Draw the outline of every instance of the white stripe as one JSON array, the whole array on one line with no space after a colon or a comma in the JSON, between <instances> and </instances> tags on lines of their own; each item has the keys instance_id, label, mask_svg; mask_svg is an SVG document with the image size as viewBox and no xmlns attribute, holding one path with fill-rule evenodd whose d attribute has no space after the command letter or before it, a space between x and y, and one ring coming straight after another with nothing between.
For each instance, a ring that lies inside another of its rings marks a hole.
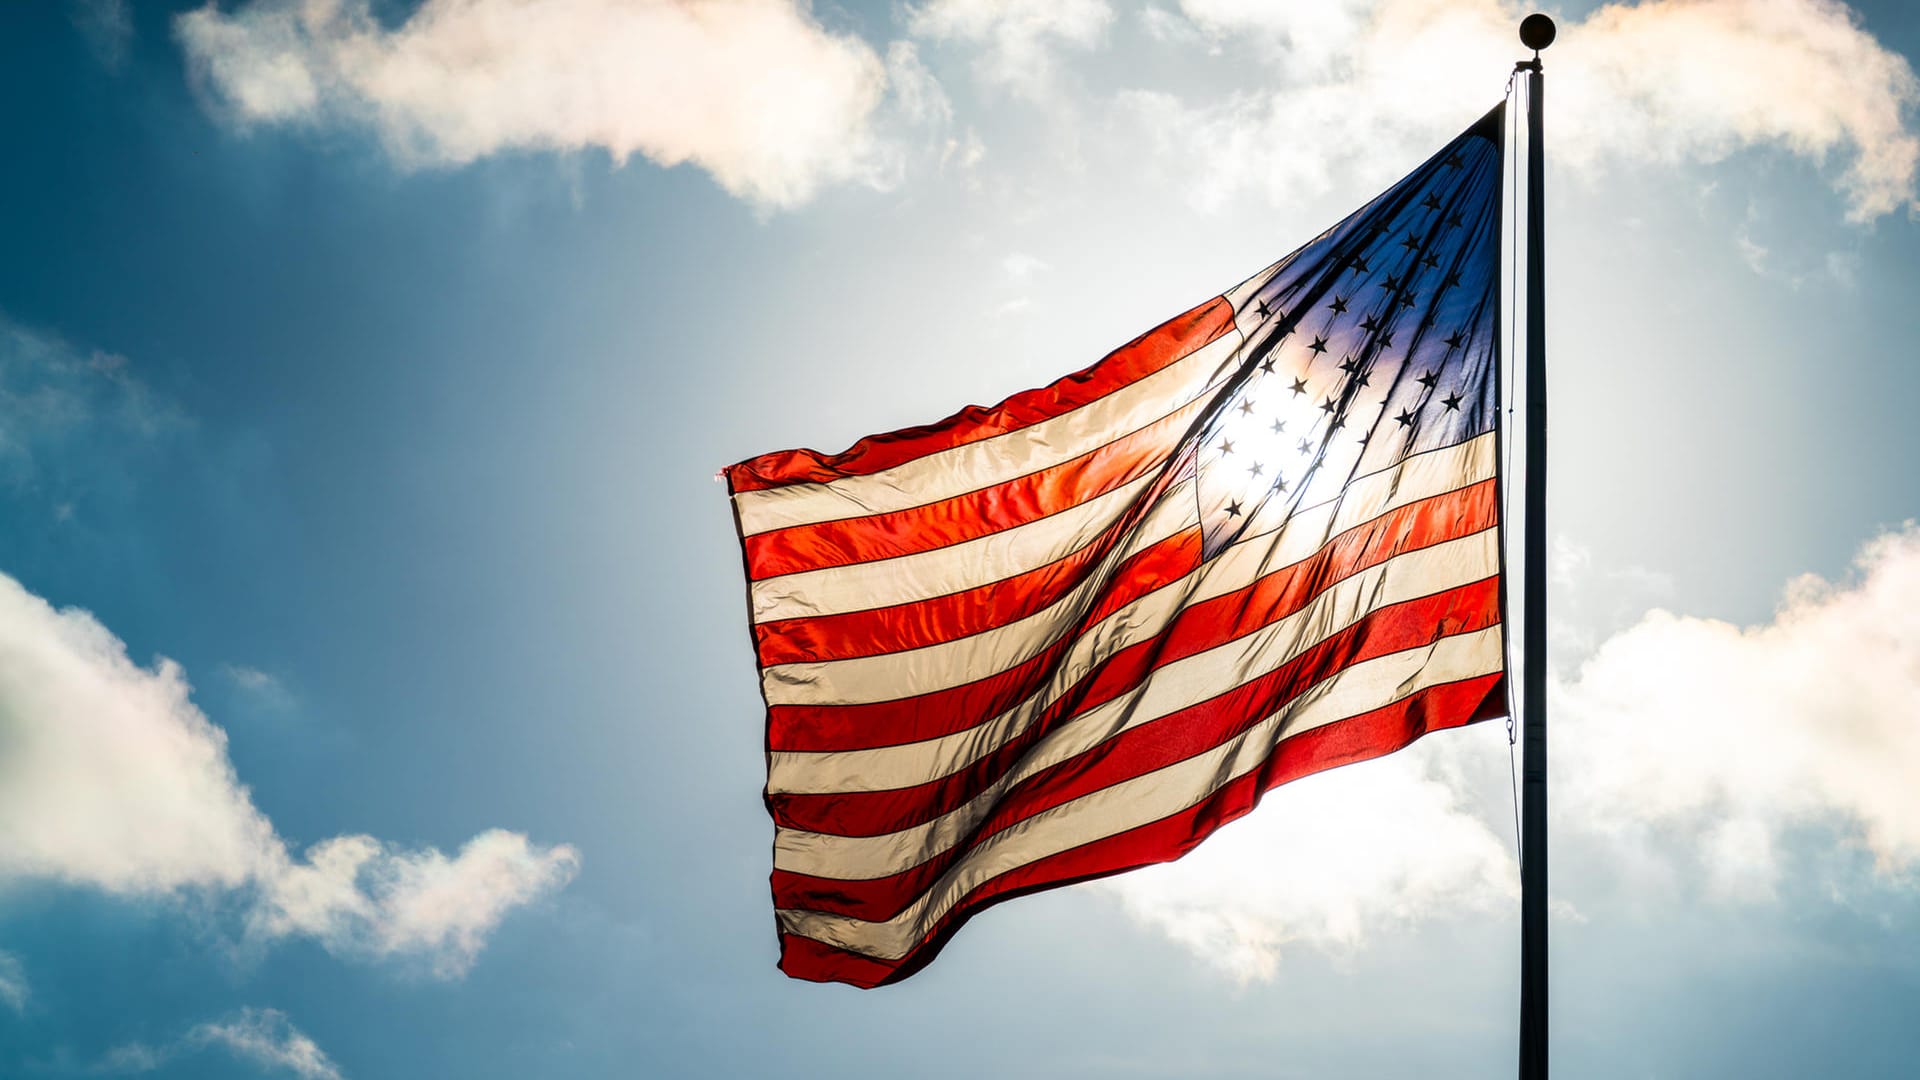
<instances>
[{"instance_id":1,"label":"white stripe","mask_svg":"<svg viewBox=\"0 0 1920 1080\"><path fill-rule=\"evenodd\" d=\"M960 686L1012 669L1053 645L1077 610L1075 606L1102 584L1097 576L1045 610L965 638L873 656L775 665L762 671L763 690L769 705L842 705L897 700ZM1347 516L1353 505L1329 503L1294 516L1280 534L1246 537L1208 563L1183 588L1166 587L1135 604L1136 613L1127 620L1140 627L1160 627L1175 608L1231 592L1321 550L1335 532L1328 523ZM1388 509L1414 501L1417 493L1436 487L1449 491L1477 481L1472 474L1437 475L1426 466L1404 480L1380 487L1391 492Z\"/></svg>"},{"instance_id":2,"label":"white stripe","mask_svg":"<svg viewBox=\"0 0 1920 1080\"><path fill-rule=\"evenodd\" d=\"M798 617L814 617L891 606L957 593L1044 567L1081 549L1113 524L1158 477L1151 474L1049 517L942 548L873 562L772 577L752 584L753 620L758 623ZM1197 508L1190 479L1173 485L1125 543L1133 552L1197 524Z\"/></svg>"},{"instance_id":3,"label":"white stripe","mask_svg":"<svg viewBox=\"0 0 1920 1080\"><path fill-rule=\"evenodd\" d=\"M894 919L880 922L804 910L782 909L777 914L784 930L883 960L904 957L963 896L984 883L1027 864L1177 814L1265 763L1283 738L1408 697L1422 689L1501 671L1501 629L1495 628L1447 638L1433 646L1391 655L1356 665L1234 739L1200 755L1082 797L1029 818L983 841Z\"/></svg>"},{"instance_id":4,"label":"white stripe","mask_svg":"<svg viewBox=\"0 0 1920 1080\"><path fill-rule=\"evenodd\" d=\"M1156 421L1200 397L1234 368L1241 337L1231 328L1220 337L1169 366L1062 415L990 438L932 453L886 470L837 480L739 492L734 496L742 535L753 535L778 528L851 518L912 508L1008 481L1068 461Z\"/></svg>"},{"instance_id":5,"label":"white stripe","mask_svg":"<svg viewBox=\"0 0 1920 1080\"><path fill-rule=\"evenodd\" d=\"M1137 492L1144 479L1058 514L958 544L902 557L767 578L750 585L755 623L798 617L814 617L902 604L963 591L1034 570L1078 550L1115 519L1128 497L1120 492ZM1265 536L1250 536L1232 556L1277 564L1307 558L1335 534L1395 508L1494 476L1495 437L1489 432L1461 444L1426 452L1351 482L1341 497L1294 512L1277 547ZM1193 504L1191 488L1184 484L1168 491L1161 503ZM1156 541L1172 534L1177 528L1156 535Z\"/></svg>"},{"instance_id":6,"label":"white stripe","mask_svg":"<svg viewBox=\"0 0 1920 1080\"><path fill-rule=\"evenodd\" d=\"M1010 770L966 804L930 822L881 836L849 837L787 829L776 831L776 867L840 878L873 878L902 871L955 844L983 820L1001 794L1039 772L1079 755L1124 732L1225 693L1276 670L1327 637L1344 630L1372 610L1491 576L1497 563L1497 537L1492 529L1478 535L1401 557L1340 584L1300 612L1249 635L1159 668L1135 691L1076 716L1043 738ZM834 759L844 768L848 758L867 758L851 775L861 787L847 787L848 772L834 772L834 761L805 761L812 769L789 768L773 791L833 792L885 790L909 785L865 786L877 779L923 782L929 770L947 766L928 755L929 742L871 751L774 757ZM796 779L816 785L801 789ZM1414 555L1441 556L1415 561Z\"/></svg>"}]
</instances>

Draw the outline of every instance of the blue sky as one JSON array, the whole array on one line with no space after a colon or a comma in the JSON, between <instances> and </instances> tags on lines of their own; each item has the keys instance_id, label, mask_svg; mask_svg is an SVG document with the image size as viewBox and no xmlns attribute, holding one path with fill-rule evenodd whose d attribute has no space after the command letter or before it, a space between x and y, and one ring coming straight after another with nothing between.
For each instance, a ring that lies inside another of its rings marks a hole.
<instances>
[{"instance_id":1,"label":"blue sky","mask_svg":"<svg viewBox=\"0 0 1920 1080\"><path fill-rule=\"evenodd\" d=\"M1047 381L1252 274L1386 186L1501 98L1520 10L1493 0L835 4L750 0L690 9L606 1L10 5L0 18L0 618L0 1074L193 1076L1078 1075L1485 1076L1511 1067L1518 913L1505 739L1497 724L1434 737L1402 755L1291 784L1182 863L997 907L908 983L874 993L788 982L774 970L759 703L721 465L782 446L828 449ZM1920 1047L1920 727L1920 513L1915 190L1920 12L1893 2L1657 0L1564 6L1549 75L1555 662L1554 1055L1562 1076L1906 1076Z\"/></svg>"}]
</instances>

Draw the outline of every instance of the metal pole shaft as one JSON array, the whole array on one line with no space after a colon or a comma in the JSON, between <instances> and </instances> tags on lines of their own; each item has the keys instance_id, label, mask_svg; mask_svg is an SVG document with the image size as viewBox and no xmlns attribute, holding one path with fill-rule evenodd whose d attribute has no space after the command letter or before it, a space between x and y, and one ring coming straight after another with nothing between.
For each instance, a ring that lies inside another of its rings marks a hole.
<instances>
[{"instance_id":1,"label":"metal pole shaft","mask_svg":"<svg viewBox=\"0 0 1920 1080\"><path fill-rule=\"evenodd\" d=\"M1537 55L1528 74L1527 241L1525 484L1522 714L1523 718L1520 1079L1546 1080L1548 1073L1548 873L1546 679L1546 481L1547 387L1546 383L1544 247L1543 78Z\"/></svg>"}]
</instances>

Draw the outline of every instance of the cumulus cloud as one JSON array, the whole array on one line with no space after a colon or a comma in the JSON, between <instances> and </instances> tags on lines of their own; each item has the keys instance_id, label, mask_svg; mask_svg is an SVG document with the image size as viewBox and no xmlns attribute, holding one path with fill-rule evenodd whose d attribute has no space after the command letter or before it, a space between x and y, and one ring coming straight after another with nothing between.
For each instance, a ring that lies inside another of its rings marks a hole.
<instances>
[{"instance_id":1,"label":"cumulus cloud","mask_svg":"<svg viewBox=\"0 0 1920 1080\"><path fill-rule=\"evenodd\" d=\"M1061 45L1084 49L1099 45L1114 17L1107 0L1061 0L1040 4L1011 0L931 0L909 12L908 22L912 34L936 40L957 41L982 47L975 71L987 84L1005 87L1030 98L1039 98L1053 89L1056 64L1054 50Z\"/></svg>"},{"instance_id":2,"label":"cumulus cloud","mask_svg":"<svg viewBox=\"0 0 1920 1080\"><path fill-rule=\"evenodd\" d=\"M882 56L861 39L824 28L802 0L427 0L395 27L382 24L367 0L249 0L227 13L213 4L179 16L175 31L198 77L226 114L241 126L290 123L359 125L375 131L393 157L405 166L457 165L503 151L603 149L620 162L637 153L665 167L689 162L707 171L729 192L765 206L788 207L806 201L823 185L850 180L884 184L898 162L875 125L890 83L906 119L924 116L937 89L907 46Z\"/></svg>"},{"instance_id":3,"label":"cumulus cloud","mask_svg":"<svg viewBox=\"0 0 1920 1080\"><path fill-rule=\"evenodd\" d=\"M1911 64L1868 34L1850 8L1836 0L1649 0L1604 5L1579 22L1567 21L1549 58L1552 83L1550 152L1575 166L1624 161L1714 162L1745 147L1773 147L1816 161L1845 159L1836 179L1854 220L1865 221L1914 205L1920 141L1905 122L1920 93ZM1512 31L1524 8L1502 0L1348 0L1326 5L1271 5L1238 0L1185 0L1181 10L1217 45L1243 43L1262 55L1277 84L1215 104L1195 105L1149 89L1125 95L1122 102L1186 161L1202 161L1193 197L1208 206L1249 188L1286 200L1323 189L1347 167L1376 177L1405 164L1405 154L1451 134L1498 96L1502 75L1521 51Z\"/></svg>"},{"instance_id":4,"label":"cumulus cloud","mask_svg":"<svg viewBox=\"0 0 1920 1080\"><path fill-rule=\"evenodd\" d=\"M1870 852L1881 872L1898 876L1920 859L1920 729L1912 715L1920 694L1920 530L1911 525L1871 542L1858 557L1854 581L1836 584L1810 575L1791 583L1772 621L1752 627L1658 611L1603 643L1577 672L1555 685L1554 721L1569 746L1556 779L1565 814L1585 827L1619 833L1663 825L1690 831L1699 841L1699 853L1720 881L1765 885L1777 874L1779 837L1806 824L1836 828Z\"/></svg>"},{"instance_id":5,"label":"cumulus cloud","mask_svg":"<svg viewBox=\"0 0 1920 1080\"><path fill-rule=\"evenodd\" d=\"M1907 60L1874 40L1847 6L1834 0L1667 0L1636 5L1610 4L1593 13L1569 35L1565 82L1570 122L1583 133L1562 152L1577 158L1601 156L1617 145L1669 159L1715 159L1740 146L1777 145L1815 160L1842 149L1851 159L1839 179L1856 219L1864 220L1913 206L1920 142L1903 120L1920 96L1920 84Z\"/></svg>"},{"instance_id":6,"label":"cumulus cloud","mask_svg":"<svg viewBox=\"0 0 1920 1080\"><path fill-rule=\"evenodd\" d=\"M541 847L516 834L493 830L473 838L452 858L434 849L404 851L358 834L327 840L297 858L252 801L228 759L225 734L194 705L180 666L161 658L149 669L129 660L123 643L86 611L56 608L0 574L0 881L47 881L139 898L194 893L235 896L250 908L248 930L261 941L304 934L343 954L417 961L443 977L463 974L506 912L564 885L577 870L578 852L566 845Z\"/></svg>"},{"instance_id":7,"label":"cumulus cloud","mask_svg":"<svg viewBox=\"0 0 1920 1080\"><path fill-rule=\"evenodd\" d=\"M257 1068L272 1073L289 1073L304 1080L344 1080L341 1070L312 1039L293 1025L284 1013L274 1009L247 1008L221 1020L202 1023L177 1040L160 1048L137 1042L114 1048L89 1071L100 1074L123 1075L154 1071L176 1058L212 1048L220 1049Z\"/></svg>"},{"instance_id":8,"label":"cumulus cloud","mask_svg":"<svg viewBox=\"0 0 1920 1080\"><path fill-rule=\"evenodd\" d=\"M270 938L298 933L314 937L337 950L383 957L423 957L438 977L456 978L469 968L490 934L508 912L568 883L578 868L578 855L569 845L547 848L530 843L526 836L493 828L470 839L453 858L434 850L398 851L366 835L340 836L309 848L303 861L276 864L271 886L253 915L252 929Z\"/></svg>"},{"instance_id":9,"label":"cumulus cloud","mask_svg":"<svg viewBox=\"0 0 1920 1080\"><path fill-rule=\"evenodd\" d=\"M1920 728L1912 718L1920 693L1920 527L1911 524L1868 543L1845 582L1806 576L1791 583L1771 620L1752 627L1654 609L1591 646L1584 661L1551 677L1555 843L1603 876L1672 885L1722 903L1763 903L1789 872L1851 874L1844 861L1822 863L1794 837L1836 838L1859 853L1858 868L1884 889L1920 884ZM1394 926L1509 907L1516 893L1510 777L1497 739L1475 739L1483 728L1435 736L1398 755L1295 782L1271 793L1261 809L1176 863L1117 878L1107 885L1133 915L1240 979L1271 977L1289 946L1343 952ZM1666 582L1641 570L1600 574L1579 548L1563 544L1552 568L1564 589L1665 591ZM1560 918L1575 913L1556 897ZM1587 613L1611 621L1610 609Z\"/></svg>"}]
</instances>

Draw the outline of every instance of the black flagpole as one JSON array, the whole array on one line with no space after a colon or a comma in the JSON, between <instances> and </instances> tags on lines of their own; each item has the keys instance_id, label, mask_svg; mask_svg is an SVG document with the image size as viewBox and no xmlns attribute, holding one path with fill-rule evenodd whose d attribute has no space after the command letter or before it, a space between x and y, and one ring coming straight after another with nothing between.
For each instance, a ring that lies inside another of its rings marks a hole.
<instances>
[{"instance_id":1,"label":"black flagpole","mask_svg":"<svg viewBox=\"0 0 1920 1080\"><path fill-rule=\"evenodd\" d=\"M1521 22L1520 38L1535 56L1517 65L1527 76L1527 263L1525 481L1522 728L1523 732L1522 800L1521 999L1519 1072L1520 1080L1546 1080L1548 1073L1548 915L1546 679L1546 429L1547 425L1544 276L1543 76L1539 52L1554 41L1555 25L1545 14L1532 14Z\"/></svg>"}]
</instances>

